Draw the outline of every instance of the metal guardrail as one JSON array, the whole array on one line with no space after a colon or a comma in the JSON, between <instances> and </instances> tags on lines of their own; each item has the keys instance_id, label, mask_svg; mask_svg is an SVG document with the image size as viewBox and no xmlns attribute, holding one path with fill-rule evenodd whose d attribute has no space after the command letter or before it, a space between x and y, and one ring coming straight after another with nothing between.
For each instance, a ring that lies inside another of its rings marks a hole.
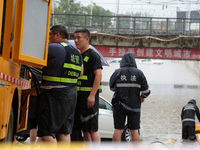
<instances>
[{"instance_id":1,"label":"metal guardrail","mask_svg":"<svg viewBox=\"0 0 200 150\"><path fill-rule=\"evenodd\" d=\"M152 36L156 35L157 36L178 36L182 35L191 36L199 36L200 34L200 19L175 18L166 18L146 17L142 17L120 16L108 16L88 15L66 14L51 14L51 25L60 24L65 25L68 29L69 32L74 32L76 29L87 28L92 32L105 33L109 34L132 35L138 35L142 36L143 35L148 36L146 35Z\"/></svg>"}]
</instances>

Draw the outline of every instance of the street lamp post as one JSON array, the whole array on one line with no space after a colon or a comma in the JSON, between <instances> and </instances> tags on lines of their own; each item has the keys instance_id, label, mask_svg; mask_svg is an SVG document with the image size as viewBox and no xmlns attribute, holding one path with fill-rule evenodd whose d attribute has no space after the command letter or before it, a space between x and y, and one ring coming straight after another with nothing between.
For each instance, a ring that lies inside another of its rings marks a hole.
<instances>
[{"instance_id":1,"label":"street lamp post","mask_svg":"<svg viewBox=\"0 0 200 150\"><path fill-rule=\"evenodd\" d=\"M116 24L117 28L117 33L119 33L119 0L117 0L117 20Z\"/></svg>"},{"instance_id":2,"label":"street lamp post","mask_svg":"<svg viewBox=\"0 0 200 150\"><path fill-rule=\"evenodd\" d=\"M93 0L91 0L91 15L90 20L91 18L90 25L91 27L92 25L92 19L93 9L92 5L93 7Z\"/></svg>"},{"instance_id":3,"label":"street lamp post","mask_svg":"<svg viewBox=\"0 0 200 150\"><path fill-rule=\"evenodd\" d=\"M188 24L187 22L187 29L189 32L190 28L190 2L187 0L187 16L186 16Z\"/></svg>"},{"instance_id":4,"label":"street lamp post","mask_svg":"<svg viewBox=\"0 0 200 150\"><path fill-rule=\"evenodd\" d=\"M119 14L119 0L117 0L117 17Z\"/></svg>"},{"instance_id":5,"label":"street lamp post","mask_svg":"<svg viewBox=\"0 0 200 150\"><path fill-rule=\"evenodd\" d=\"M52 13L53 15L52 18L53 16L52 21L52 25L54 25L54 14L55 4L55 0L52 0Z\"/></svg>"}]
</instances>

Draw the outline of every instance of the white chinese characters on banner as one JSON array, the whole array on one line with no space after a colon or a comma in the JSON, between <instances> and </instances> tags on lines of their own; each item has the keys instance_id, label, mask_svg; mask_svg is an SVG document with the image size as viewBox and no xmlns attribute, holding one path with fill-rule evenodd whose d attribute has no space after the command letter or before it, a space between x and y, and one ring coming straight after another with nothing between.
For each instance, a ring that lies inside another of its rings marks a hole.
<instances>
[{"instance_id":1,"label":"white chinese characters on banner","mask_svg":"<svg viewBox=\"0 0 200 150\"><path fill-rule=\"evenodd\" d=\"M124 48L110 47L109 52L110 56L122 57L126 52L130 52L134 54L136 58L137 57L147 57L154 58L180 58L184 57L186 59L191 57L191 51L189 50L173 49L160 49L144 48Z\"/></svg>"},{"instance_id":2,"label":"white chinese characters on banner","mask_svg":"<svg viewBox=\"0 0 200 150\"><path fill-rule=\"evenodd\" d=\"M110 56L114 56L115 53L117 53L116 48L112 47L111 49L110 47L109 53L112 55Z\"/></svg>"},{"instance_id":3,"label":"white chinese characters on banner","mask_svg":"<svg viewBox=\"0 0 200 150\"><path fill-rule=\"evenodd\" d=\"M136 58L149 58L162 59L166 59L191 60L200 60L200 50L198 49L178 49L152 48L139 48L125 47L101 46L95 46L96 49L105 57L122 57L126 52L130 52L133 53Z\"/></svg>"}]
</instances>

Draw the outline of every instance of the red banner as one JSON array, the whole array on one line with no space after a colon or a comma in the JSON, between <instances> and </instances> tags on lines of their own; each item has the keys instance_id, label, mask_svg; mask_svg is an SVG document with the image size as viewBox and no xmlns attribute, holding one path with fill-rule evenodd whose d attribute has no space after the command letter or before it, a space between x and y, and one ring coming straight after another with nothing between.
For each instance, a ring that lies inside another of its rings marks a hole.
<instances>
[{"instance_id":1,"label":"red banner","mask_svg":"<svg viewBox=\"0 0 200 150\"><path fill-rule=\"evenodd\" d=\"M115 47L97 46L93 46L105 57L121 57L127 52L132 52L136 58L145 58L164 59L171 59L188 60L200 60L200 50L196 49L172 49L154 48L139 48L121 47Z\"/></svg>"}]
</instances>

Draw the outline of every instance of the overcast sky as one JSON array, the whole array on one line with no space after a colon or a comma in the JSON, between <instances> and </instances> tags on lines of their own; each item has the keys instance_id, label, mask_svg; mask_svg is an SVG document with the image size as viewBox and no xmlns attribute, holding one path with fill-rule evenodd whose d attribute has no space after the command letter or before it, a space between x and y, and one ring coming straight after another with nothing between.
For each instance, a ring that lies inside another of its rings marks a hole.
<instances>
[{"instance_id":1,"label":"overcast sky","mask_svg":"<svg viewBox=\"0 0 200 150\"><path fill-rule=\"evenodd\" d=\"M121 14L129 14L134 13L132 14L139 13L147 13L151 16L156 17L176 17L176 11L184 11L199 10L200 8L200 0L75 0L75 2L79 2L85 6L95 3L100 6L102 6L105 10L109 10L117 14L118 11L120 15ZM119 10L118 8L119 5Z\"/></svg>"}]
</instances>

